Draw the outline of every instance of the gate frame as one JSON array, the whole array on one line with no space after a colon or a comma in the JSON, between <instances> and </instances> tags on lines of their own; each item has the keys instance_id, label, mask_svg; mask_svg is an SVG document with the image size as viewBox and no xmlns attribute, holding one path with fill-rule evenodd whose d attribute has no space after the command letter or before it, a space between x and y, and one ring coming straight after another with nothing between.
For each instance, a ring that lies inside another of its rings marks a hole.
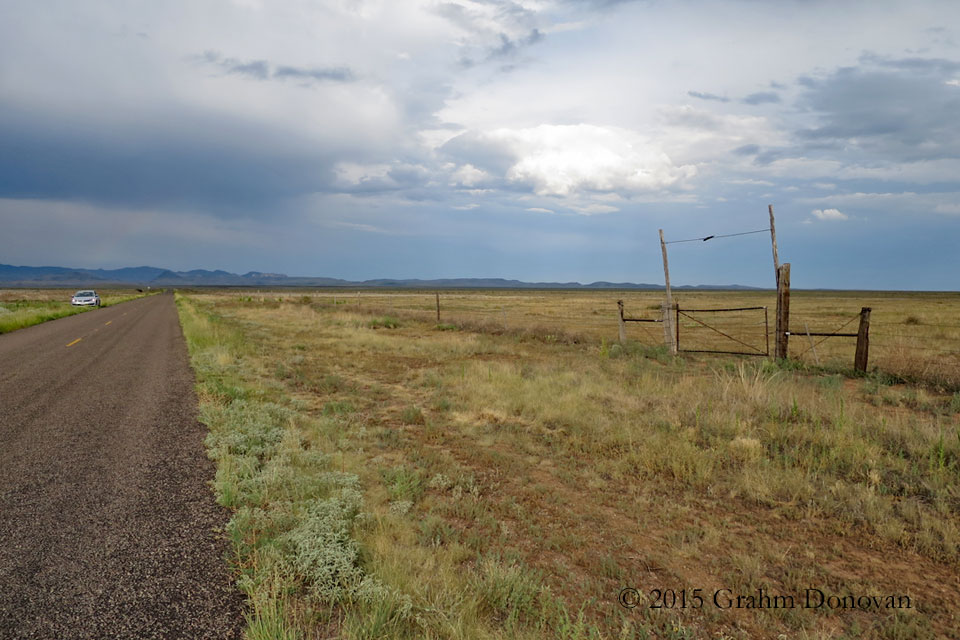
<instances>
[{"instance_id":1,"label":"gate frame","mask_svg":"<svg viewBox=\"0 0 960 640\"><path fill-rule=\"evenodd\" d=\"M691 353L708 353L770 357L768 308L764 306L732 308L697 309L681 310L678 303L674 304L675 312L675 320L676 328L675 343L678 352ZM690 313L722 312L729 311L748 311L761 309L764 311L765 329L765 345L766 351L764 352L725 333L690 315ZM729 351L723 350L700 350L680 349L680 314L729 339L756 350L756 352Z\"/></svg>"}]
</instances>

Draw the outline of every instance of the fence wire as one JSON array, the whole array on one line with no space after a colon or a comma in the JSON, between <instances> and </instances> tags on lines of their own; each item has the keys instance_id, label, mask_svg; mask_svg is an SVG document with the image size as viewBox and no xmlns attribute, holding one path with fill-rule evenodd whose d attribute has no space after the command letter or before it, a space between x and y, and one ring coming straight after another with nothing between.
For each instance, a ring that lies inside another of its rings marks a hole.
<instances>
[{"instance_id":1,"label":"fence wire","mask_svg":"<svg viewBox=\"0 0 960 640\"><path fill-rule=\"evenodd\" d=\"M857 339L845 337L807 337L805 333L855 332L860 306L871 306L869 369L908 374L915 372L941 380L960 380L960 294L855 294L815 292L794 292L791 301L789 355L802 361L851 368ZM539 332L544 335L573 335L585 342L617 341L618 335L617 299L623 299L626 318L661 319L662 291L552 291L532 290L466 291L440 291L441 325L499 332ZM765 349L767 339L773 349L775 296L772 291L729 292L681 292L675 295L681 311L709 325L711 329L681 315L679 348L728 351L739 350L737 342L715 332L713 328L751 346L750 353ZM309 303L321 308L389 315L436 324L436 295L434 291L321 291L307 292L236 292L240 296L255 296ZM652 346L664 345L663 324L630 322L625 327L628 340ZM769 307L769 326L765 332L762 313L749 307ZM711 313L703 310L714 307L745 309L741 311Z\"/></svg>"}]
</instances>

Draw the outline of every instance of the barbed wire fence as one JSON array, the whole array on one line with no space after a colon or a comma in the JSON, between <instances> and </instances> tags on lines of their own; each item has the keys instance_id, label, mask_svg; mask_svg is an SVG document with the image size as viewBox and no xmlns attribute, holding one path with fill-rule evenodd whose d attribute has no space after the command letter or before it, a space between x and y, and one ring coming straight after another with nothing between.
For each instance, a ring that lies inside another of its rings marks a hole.
<instances>
[{"instance_id":1,"label":"barbed wire fence","mask_svg":"<svg viewBox=\"0 0 960 640\"><path fill-rule=\"evenodd\" d=\"M308 294L289 292L275 294L280 301L309 303L319 308L360 313L368 317L389 316L425 323L428 328L532 336L542 340L589 344L617 342L622 328L628 341L651 347L662 347L664 339L660 314L662 290L612 291L541 290L343 291L319 290ZM947 320L952 309L960 309L960 295L955 306L944 307L937 315L923 305L922 298L904 302L890 296L875 311L870 327L870 371L884 372L903 379L929 382L947 388L960 390L960 323ZM683 292L678 299L675 319L681 352L733 352L744 355L767 356L774 329L768 315L775 297L771 291L741 292ZM809 365L850 370L855 350L853 330L860 315L854 306L860 299L799 293L794 296L790 325L789 358ZM624 300L624 323L620 322L617 300Z\"/></svg>"}]
</instances>

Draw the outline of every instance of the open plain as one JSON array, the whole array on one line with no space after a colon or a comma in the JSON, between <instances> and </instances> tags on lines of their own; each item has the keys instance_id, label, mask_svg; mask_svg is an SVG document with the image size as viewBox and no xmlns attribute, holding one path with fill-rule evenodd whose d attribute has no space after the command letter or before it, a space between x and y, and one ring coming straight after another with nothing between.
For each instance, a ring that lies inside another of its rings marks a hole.
<instances>
[{"instance_id":1,"label":"open plain","mask_svg":"<svg viewBox=\"0 0 960 640\"><path fill-rule=\"evenodd\" d=\"M817 348L818 367L795 335L785 364L760 357L666 353L660 324L630 324L626 344L617 342L616 299L624 299L628 317L656 317L661 295L655 292L441 292L439 323L434 292L211 291L177 294L180 313L195 369L210 455L217 461L216 497L234 512L229 528L241 588L250 600L249 638L834 638L950 638L960 626L960 488L960 394L956 385L957 294L795 292L793 315L813 332L834 330L869 305L873 310L871 365L867 375L852 374L853 342L833 337ZM773 305L767 292L680 293L681 309ZM725 332L756 331L757 315L728 322Z\"/></svg>"}]
</instances>

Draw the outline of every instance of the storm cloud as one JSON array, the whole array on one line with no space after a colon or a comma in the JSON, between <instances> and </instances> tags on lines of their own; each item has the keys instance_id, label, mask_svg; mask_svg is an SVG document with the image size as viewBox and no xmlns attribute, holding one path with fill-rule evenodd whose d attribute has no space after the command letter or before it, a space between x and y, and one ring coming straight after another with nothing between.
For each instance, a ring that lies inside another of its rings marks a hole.
<instances>
[{"instance_id":1,"label":"storm cloud","mask_svg":"<svg viewBox=\"0 0 960 640\"><path fill-rule=\"evenodd\" d=\"M960 54L956 45L960 6L941 0L848 4L693 0L684 3L551 0L472 0L314 3L211 0L136 4L50 2L5 4L0 26L0 253L25 263L116 267L141 254L163 267L272 271L353 278L382 277L498 276L550 280L657 280L657 228L677 237L754 228L772 201L779 212L785 251L797 265L798 286L869 286L871 282L835 283L846 259L869 265L874 283L918 282L920 275L873 254L818 255L824 230L837 242L870 228L878 244L923 230L939 239L960 237L960 128ZM677 281L767 284L745 260L703 273L692 258L677 261ZM960 273L955 253L945 252L938 274Z\"/></svg>"}]
</instances>

